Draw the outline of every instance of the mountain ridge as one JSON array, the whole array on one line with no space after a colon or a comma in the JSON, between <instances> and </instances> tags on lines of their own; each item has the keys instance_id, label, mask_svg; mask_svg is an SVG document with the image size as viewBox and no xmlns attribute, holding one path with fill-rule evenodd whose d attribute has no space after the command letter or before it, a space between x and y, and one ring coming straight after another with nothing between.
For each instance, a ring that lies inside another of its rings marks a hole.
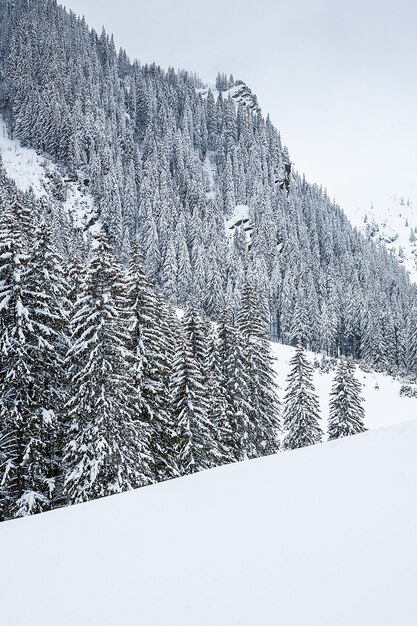
<instances>
[{"instance_id":1,"label":"mountain ridge","mask_svg":"<svg viewBox=\"0 0 417 626\"><path fill-rule=\"evenodd\" d=\"M383 246L356 233L343 213L318 185L312 185L291 169L290 157L270 119L264 119L259 111L243 105L244 98L254 98L244 84L234 84L231 90L246 91L242 102L205 89L195 75L131 62L124 51L116 52L112 38L89 30L85 23L52 2L27 3L2 0L3 19L0 28L0 104L13 136L42 153L46 150L78 181L88 180L99 218L116 253L127 260L132 243L138 239L144 253L146 274L169 301L182 307L192 297L206 314L216 319L225 305L236 312L246 276L254 282L273 338L290 344L298 335L309 348L369 361L374 367L417 369L412 328L416 326L415 289L394 257ZM237 230L228 242L222 225L238 206L248 206L252 228L250 250L245 235ZM63 254L74 247L74 230L70 222L61 224L56 243ZM209 153L213 168L213 188L204 165ZM31 63L15 64L21 58L31 59Z\"/></svg>"}]
</instances>

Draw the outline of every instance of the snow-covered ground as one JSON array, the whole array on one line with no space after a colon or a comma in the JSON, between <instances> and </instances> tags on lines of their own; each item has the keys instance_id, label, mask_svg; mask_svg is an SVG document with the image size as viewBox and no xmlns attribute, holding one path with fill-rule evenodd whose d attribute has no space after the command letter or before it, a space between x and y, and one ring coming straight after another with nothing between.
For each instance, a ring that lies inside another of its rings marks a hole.
<instances>
[{"instance_id":1,"label":"snow-covered ground","mask_svg":"<svg viewBox=\"0 0 417 626\"><path fill-rule=\"evenodd\" d=\"M0 116L0 150L4 166L8 177L14 180L18 188L23 191L28 191L30 187L38 198L47 194L44 185L46 178L46 171L53 168L53 164L49 161L39 156L35 150L21 146L20 142L9 138L8 131L4 121Z\"/></svg>"},{"instance_id":2,"label":"snow-covered ground","mask_svg":"<svg viewBox=\"0 0 417 626\"><path fill-rule=\"evenodd\" d=\"M362 394L364 399L365 421L368 430L412 420L417 418L417 397L400 397L401 382L389 376L380 373L363 371L357 365L356 376L362 385ZM295 348L277 343L271 343L272 352L275 359L274 364L277 382L280 388L279 395L282 400L285 390L285 379L290 369L288 363L294 352ZM327 425L329 396L335 371L324 373L319 368L315 368L314 379L314 384L319 397L322 421L322 428L326 433ZM309 352L307 354L312 363L320 363L322 356Z\"/></svg>"},{"instance_id":3,"label":"snow-covered ground","mask_svg":"<svg viewBox=\"0 0 417 626\"><path fill-rule=\"evenodd\" d=\"M20 191L27 191L31 188L37 198L51 194L51 176L56 175L61 181L68 180L63 172L59 171L51 159L40 155L33 149L22 146L20 142L9 137L5 122L0 115L0 151L4 167L9 178L13 179ZM83 228L94 221L95 211L93 198L78 182L65 182L65 193L64 208L70 216L74 227ZM97 224L92 224L89 231L97 229Z\"/></svg>"},{"instance_id":4,"label":"snow-covered ground","mask_svg":"<svg viewBox=\"0 0 417 626\"><path fill-rule=\"evenodd\" d=\"M124 494L28 518L0 524L0 554L1 623L10 626L192 626L267 626L277 624L288 626L415 626L417 622L416 584L417 576L417 462L417 420L313 447L228 466Z\"/></svg>"}]
</instances>

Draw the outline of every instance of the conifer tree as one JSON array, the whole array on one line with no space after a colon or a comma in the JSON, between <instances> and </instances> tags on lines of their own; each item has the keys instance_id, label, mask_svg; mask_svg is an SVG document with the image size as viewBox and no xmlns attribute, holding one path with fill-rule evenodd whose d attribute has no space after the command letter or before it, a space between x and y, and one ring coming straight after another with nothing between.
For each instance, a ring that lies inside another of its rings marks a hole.
<instances>
[{"instance_id":1,"label":"conifer tree","mask_svg":"<svg viewBox=\"0 0 417 626\"><path fill-rule=\"evenodd\" d=\"M127 290L129 301L129 331L131 348L140 364L140 375L141 393L139 419L150 430L150 441L151 466L155 480L164 480L178 475L174 452L175 426L173 422L169 391L171 365L170 358L169 335L164 332L165 312L164 308L153 291L143 269L143 259L138 246L134 245L127 278Z\"/></svg>"},{"instance_id":2,"label":"conifer tree","mask_svg":"<svg viewBox=\"0 0 417 626\"><path fill-rule=\"evenodd\" d=\"M69 372L70 396L67 407L70 423L64 457L64 493L69 503L77 503L144 485L150 481L148 445L149 435L138 420L140 408L140 395L137 387L138 355L129 350L126 301L121 274L104 235L98 234L93 249L72 320L72 344L68 353L66 364Z\"/></svg>"},{"instance_id":3,"label":"conifer tree","mask_svg":"<svg viewBox=\"0 0 417 626\"><path fill-rule=\"evenodd\" d=\"M207 340L207 334L204 322L198 312L195 300L191 300L185 310L182 322L186 338L190 345L192 354L199 366L202 372L204 364Z\"/></svg>"},{"instance_id":4,"label":"conifer tree","mask_svg":"<svg viewBox=\"0 0 417 626\"><path fill-rule=\"evenodd\" d=\"M339 364L334 380L330 396L330 406L328 428L328 438L331 440L364 432L366 429L364 425L364 410L362 405L361 390L361 385L354 375L355 369L355 364L351 361L342 359Z\"/></svg>"},{"instance_id":5,"label":"conifer tree","mask_svg":"<svg viewBox=\"0 0 417 626\"><path fill-rule=\"evenodd\" d=\"M50 227L42 224L32 233L33 247L30 255L23 253L27 224L20 214L20 204L14 200L3 216L0 243L2 249L0 279L0 335L1 347L0 368L1 372L0 397L1 435L2 443L1 461L3 472L2 482L7 516L20 516L40 512L51 507L56 496L55 490L59 464L59 436L65 391L61 374L64 355L66 350L65 283L63 277L62 260L52 247Z\"/></svg>"},{"instance_id":6,"label":"conifer tree","mask_svg":"<svg viewBox=\"0 0 417 626\"><path fill-rule=\"evenodd\" d=\"M268 337L260 312L260 308L252 287L251 283L247 282L244 289L238 319L238 328L244 340L244 352L249 384L248 385L248 402L250 406L248 445L248 456L255 457L274 453L278 450L279 414L279 404L276 392L275 375L273 370Z\"/></svg>"},{"instance_id":7,"label":"conifer tree","mask_svg":"<svg viewBox=\"0 0 417 626\"><path fill-rule=\"evenodd\" d=\"M212 464L215 466L222 465L234 461L235 457L231 452L231 448L230 444L233 440L234 434L232 428L232 420L229 419L228 412L228 395L227 382L225 379L222 365L220 347L220 340L217 329L212 329L208 342L204 369L206 376L207 402L207 416L210 423L213 436L216 446L213 450L212 459Z\"/></svg>"},{"instance_id":8,"label":"conifer tree","mask_svg":"<svg viewBox=\"0 0 417 626\"><path fill-rule=\"evenodd\" d=\"M247 459L250 453L249 444L250 415L251 408L250 399L250 383L245 351L244 339L230 319L230 312L225 308L219 319L219 345L220 361L222 365L222 379L224 383L226 402L226 423L222 435L223 439L222 443L230 461L241 461Z\"/></svg>"},{"instance_id":9,"label":"conifer tree","mask_svg":"<svg viewBox=\"0 0 417 626\"><path fill-rule=\"evenodd\" d=\"M60 496L58 492L62 457L63 419L63 410L66 399L66 389L64 371L64 361L68 345L68 304L66 296L68 290L64 275L63 260L53 247L51 226L42 221L34 232L34 248L28 263L28 283L30 294L28 305L31 312L32 322L35 334L35 342L31 349L34 357L32 386L36 407L32 420L32 441L26 452L24 463L34 480L37 474L45 476L48 493L49 507L52 499ZM21 514L31 513L30 505L31 495L22 500Z\"/></svg>"},{"instance_id":10,"label":"conifer tree","mask_svg":"<svg viewBox=\"0 0 417 626\"><path fill-rule=\"evenodd\" d=\"M184 332L178 338L173 365L171 387L173 414L176 420L177 450L176 454L178 467L181 475L192 473L209 468L212 464L212 456L216 446L212 436L212 427L207 416L206 390L201 372L193 355L190 343Z\"/></svg>"},{"instance_id":11,"label":"conifer tree","mask_svg":"<svg viewBox=\"0 0 417 626\"><path fill-rule=\"evenodd\" d=\"M16 515L16 504L30 488L23 467L23 460L27 446L29 425L36 410L32 389L32 364L30 344L34 336L34 330L27 306L30 297L27 279L27 265L29 258L23 251L22 237L15 214L10 205L6 205L0 224L0 458L1 478L0 483L1 505L1 516L8 518ZM35 502L39 503L41 511L47 500L41 489L32 499L32 509L36 508Z\"/></svg>"},{"instance_id":12,"label":"conifer tree","mask_svg":"<svg viewBox=\"0 0 417 626\"><path fill-rule=\"evenodd\" d=\"M319 406L318 399L315 393L313 382L313 368L305 355L303 345L297 344L294 355L290 361L291 370L287 378L287 385L284 400L283 425L286 432L283 442L284 449L294 449L322 442L322 431L319 424Z\"/></svg>"}]
</instances>

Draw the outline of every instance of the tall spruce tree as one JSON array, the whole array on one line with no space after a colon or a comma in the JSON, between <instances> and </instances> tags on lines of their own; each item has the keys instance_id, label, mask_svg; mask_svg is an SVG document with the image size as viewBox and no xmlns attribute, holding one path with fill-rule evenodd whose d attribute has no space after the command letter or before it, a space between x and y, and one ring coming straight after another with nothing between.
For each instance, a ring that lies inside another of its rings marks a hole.
<instances>
[{"instance_id":1,"label":"tall spruce tree","mask_svg":"<svg viewBox=\"0 0 417 626\"><path fill-rule=\"evenodd\" d=\"M0 264L0 360L1 380L0 385L1 459L2 473L1 488L4 512L7 517L33 514L51 508L55 499L59 464L59 438L61 414L65 393L61 371L66 347L65 290L62 261L51 245L51 229L44 224L31 231L32 247L30 255L24 253L27 243L29 218L16 196L3 214L0 236L1 257Z\"/></svg>"},{"instance_id":2,"label":"tall spruce tree","mask_svg":"<svg viewBox=\"0 0 417 626\"><path fill-rule=\"evenodd\" d=\"M361 386L359 382L355 377L355 364L351 361L342 358L339 364L334 380L330 396L328 431L328 438L331 440L360 433L366 430L364 423L364 409L362 405L363 400L361 396Z\"/></svg>"},{"instance_id":3,"label":"tall spruce tree","mask_svg":"<svg viewBox=\"0 0 417 626\"><path fill-rule=\"evenodd\" d=\"M286 432L283 442L284 449L294 449L322 442L322 431L319 424L319 406L318 399L315 393L313 382L313 368L306 356L302 345L298 344L290 361L291 370L287 378L287 385L284 400L283 425Z\"/></svg>"},{"instance_id":4,"label":"tall spruce tree","mask_svg":"<svg viewBox=\"0 0 417 626\"><path fill-rule=\"evenodd\" d=\"M190 345L193 356L196 360L200 368L203 372L208 333L202 318L199 314L195 300L191 300L185 310L182 322L186 338Z\"/></svg>"},{"instance_id":5,"label":"tall spruce tree","mask_svg":"<svg viewBox=\"0 0 417 626\"><path fill-rule=\"evenodd\" d=\"M169 334L164 332L165 310L151 287L143 269L143 260L139 248L136 244L133 248L127 278L127 290L129 301L129 324L130 346L140 364L141 393L139 419L149 430L151 437L150 441L151 465L155 480L159 481L178 476L175 457L175 425L173 421L169 391L171 364Z\"/></svg>"},{"instance_id":6,"label":"tall spruce tree","mask_svg":"<svg viewBox=\"0 0 417 626\"><path fill-rule=\"evenodd\" d=\"M30 295L28 303L35 335L35 341L32 347L33 361L33 377L32 386L36 410L31 419L31 440L25 455L24 462L26 470L32 477L29 482L36 484L37 477L42 476L47 499L44 506L50 507L59 496L61 473L64 405L66 400L66 382L64 374L64 361L68 345L68 319L67 286L64 276L63 260L53 247L51 226L42 221L33 233L33 251L28 263L28 283ZM38 504L33 512L31 506L37 502L31 493L27 492L21 499L19 506L20 515L29 514L40 509Z\"/></svg>"},{"instance_id":7,"label":"tall spruce tree","mask_svg":"<svg viewBox=\"0 0 417 626\"><path fill-rule=\"evenodd\" d=\"M222 378L225 390L226 404L226 415L227 421L222 433L222 444L231 461L241 461L247 459L250 453L250 440L249 436L251 411L250 396L250 383L245 351L245 340L231 320L229 311L224 308L219 321L219 345L220 361L222 365Z\"/></svg>"},{"instance_id":8,"label":"tall spruce tree","mask_svg":"<svg viewBox=\"0 0 417 626\"><path fill-rule=\"evenodd\" d=\"M248 380L248 401L250 406L247 448L249 457L257 457L274 453L279 449L278 435L280 427L279 416L279 403L276 391L275 374L273 370L269 343L264 321L260 312L260 308L251 283L247 282L243 291L241 305L238 317L238 328L244 340L245 365L247 370Z\"/></svg>"},{"instance_id":9,"label":"tall spruce tree","mask_svg":"<svg viewBox=\"0 0 417 626\"><path fill-rule=\"evenodd\" d=\"M1 217L0 228L0 456L1 478L0 484L1 504L0 515L4 518L16 516L16 503L30 487L22 465L29 437L28 432L32 417L36 410L35 401L32 391L32 366L31 341L34 337L34 330L27 306L30 297L27 277L28 271L27 266L29 258L23 251L22 236L16 214L11 205L6 205ZM35 498L41 509L46 502L46 495L40 489Z\"/></svg>"},{"instance_id":10,"label":"tall spruce tree","mask_svg":"<svg viewBox=\"0 0 417 626\"><path fill-rule=\"evenodd\" d=\"M206 390L201 371L193 354L191 345L183 330L178 339L173 364L171 387L173 414L176 420L177 450L176 455L178 467L181 475L192 473L209 468L212 464L213 453L216 448L212 432L212 425L207 416Z\"/></svg>"},{"instance_id":11,"label":"tall spruce tree","mask_svg":"<svg viewBox=\"0 0 417 626\"><path fill-rule=\"evenodd\" d=\"M207 416L212 428L213 436L216 446L213 450L212 459L213 466L222 465L234 461L236 457L232 454L233 446L232 444L234 435L232 424L234 420L229 419L228 410L228 391L223 369L221 357L220 344L221 343L217 329L213 328L210 334L207 346L205 364L204 369L206 377L207 401Z\"/></svg>"},{"instance_id":12,"label":"tall spruce tree","mask_svg":"<svg viewBox=\"0 0 417 626\"><path fill-rule=\"evenodd\" d=\"M72 320L72 344L68 352L66 364L69 373L70 393L67 409L70 422L64 457L64 493L69 503L77 503L144 485L150 481L149 457L149 434L138 419L140 408L140 391L137 387L137 372L141 365L137 362L140 357L129 349L130 340L127 319L127 301L120 269L117 265L104 235L99 234L96 239Z\"/></svg>"}]
</instances>

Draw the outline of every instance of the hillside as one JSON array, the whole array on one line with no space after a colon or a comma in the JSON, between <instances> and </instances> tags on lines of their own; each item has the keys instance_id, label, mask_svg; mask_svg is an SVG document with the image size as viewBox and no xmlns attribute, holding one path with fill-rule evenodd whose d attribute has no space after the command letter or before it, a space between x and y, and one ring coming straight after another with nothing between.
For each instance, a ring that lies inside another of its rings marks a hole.
<instances>
[{"instance_id":1,"label":"hillside","mask_svg":"<svg viewBox=\"0 0 417 626\"><path fill-rule=\"evenodd\" d=\"M55 165L64 182L55 176L56 186L47 195L44 207L55 223L55 243L64 258L73 253L88 257L89 250L79 238L79 227L89 229L92 222L101 225L117 257L128 261L133 243L139 241L148 278L172 304L183 307L193 298L205 315L217 320L225 307L234 314L240 307L242 290L248 277L254 283L273 337L289 344L297 336L311 349L345 354L379 368L417 371L415 285L411 285L406 270L413 268L381 245L379 238L355 230L343 211L317 182L308 181L297 171L275 125L269 117L264 118L256 96L244 82L220 75L212 90L193 73L130 60L122 48L119 52L111 35L90 30L85 21L51 1L2 0L0 10L0 108L9 136ZM95 206L86 219L72 219L62 198L76 188L83 196L86 189ZM223 226L243 207L247 207L250 234L239 226L228 237Z\"/></svg>"},{"instance_id":2,"label":"hillside","mask_svg":"<svg viewBox=\"0 0 417 626\"><path fill-rule=\"evenodd\" d=\"M75 626L105 626L143 624L147 626L226 626L281 623L287 626L414 626L417 620L415 582L417 575L417 545L415 539L417 508L414 496L417 478L415 451L417 444L417 422L410 422L298 451L216 469L114 497L0 525L2 621L10 626Z\"/></svg>"}]
</instances>

